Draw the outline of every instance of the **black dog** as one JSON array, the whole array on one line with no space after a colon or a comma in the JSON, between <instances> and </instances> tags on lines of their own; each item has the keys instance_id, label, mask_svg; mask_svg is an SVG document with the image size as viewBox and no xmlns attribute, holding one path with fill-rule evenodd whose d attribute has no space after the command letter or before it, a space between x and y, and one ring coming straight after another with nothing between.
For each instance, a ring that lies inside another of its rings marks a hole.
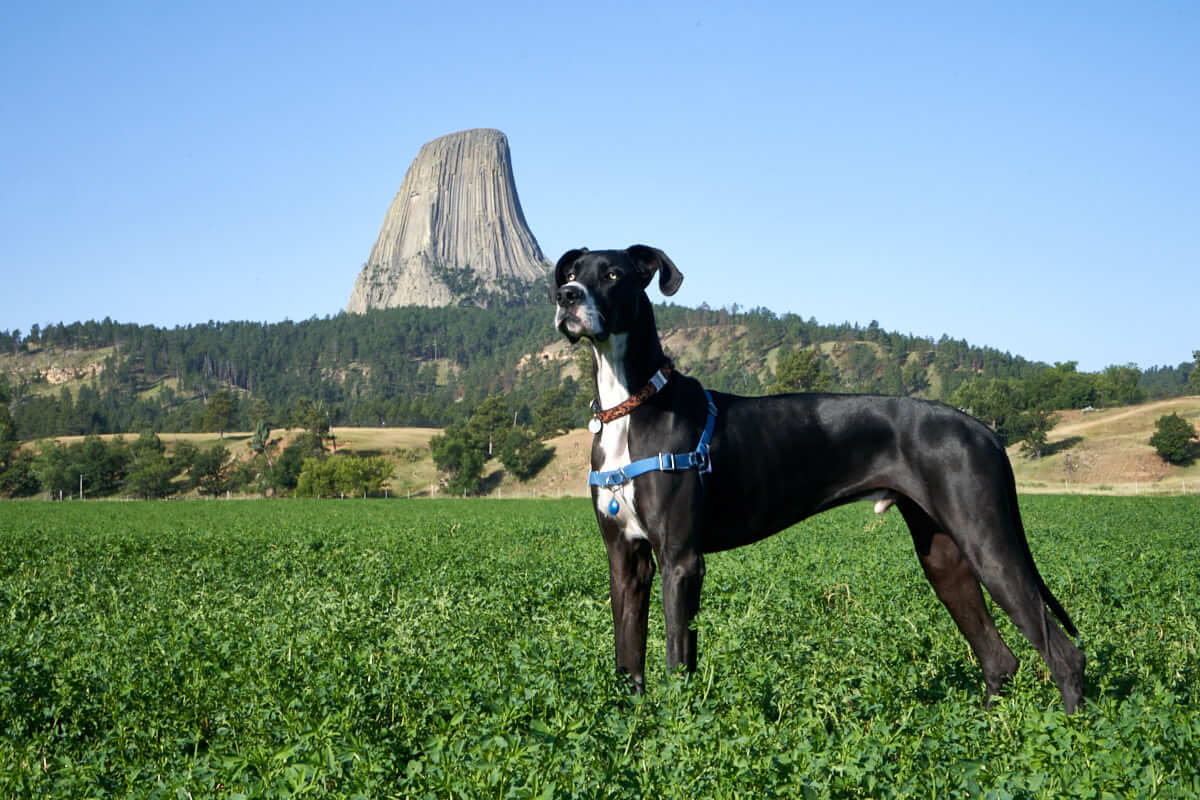
<instances>
[{"instance_id":1,"label":"black dog","mask_svg":"<svg viewBox=\"0 0 1200 800\"><path fill-rule=\"evenodd\" d=\"M852 501L873 499L880 514L894 503L908 524L924 573L980 661L989 701L1015 673L1019 662L1002 640L983 600L981 582L1047 662L1068 713L1081 703L1085 657L1048 614L1047 605L1073 637L1077 631L1035 567L1022 525L1011 466L999 440L983 423L946 405L906 398L825 394L797 394L752 398L705 391L696 380L674 373L662 350L646 288L657 271L663 294L675 294L683 275L662 251L637 244L625 250L570 250L556 263L556 327L573 342L586 337L593 348L597 390L590 484L608 554L617 664L639 691L643 688L649 597L656 560L662 576L668 669L696 668L697 642L691 623L698 610L706 554L758 541L818 512Z\"/></svg>"}]
</instances>

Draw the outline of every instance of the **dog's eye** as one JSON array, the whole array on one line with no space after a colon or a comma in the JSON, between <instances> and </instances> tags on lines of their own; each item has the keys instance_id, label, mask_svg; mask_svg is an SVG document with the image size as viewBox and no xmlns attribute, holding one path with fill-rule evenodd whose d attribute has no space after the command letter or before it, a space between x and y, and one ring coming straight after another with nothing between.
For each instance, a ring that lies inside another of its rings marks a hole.
<instances>
[{"instance_id":1,"label":"dog's eye","mask_svg":"<svg viewBox=\"0 0 1200 800\"><path fill-rule=\"evenodd\" d=\"M618 280L621 274L615 270L611 270L606 274L606 278L613 281Z\"/></svg>"},{"instance_id":2,"label":"dog's eye","mask_svg":"<svg viewBox=\"0 0 1200 800\"><path fill-rule=\"evenodd\" d=\"M574 272L572 272L567 274L565 278L565 282L569 282L574 281L576 277Z\"/></svg>"}]
</instances>

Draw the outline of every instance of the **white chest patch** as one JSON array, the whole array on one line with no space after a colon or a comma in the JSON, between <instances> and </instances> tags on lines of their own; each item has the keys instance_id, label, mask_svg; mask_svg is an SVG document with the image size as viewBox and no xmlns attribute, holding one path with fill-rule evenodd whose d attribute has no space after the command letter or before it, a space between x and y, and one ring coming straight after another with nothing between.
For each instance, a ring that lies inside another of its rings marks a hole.
<instances>
[{"instance_id":1,"label":"white chest patch","mask_svg":"<svg viewBox=\"0 0 1200 800\"><path fill-rule=\"evenodd\" d=\"M650 539L636 513L635 506L635 484L631 481L612 489L599 486L596 496L596 503L598 512L615 520L625 536L630 539ZM629 420L624 417L604 425L600 435L600 446L604 457L599 470L605 471L617 469L628 465L631 461L628 450L627 435ZM611 513L611 504L614 499L617 503L617 514Z\"/></svg>"},{"instance_id":2,"label":"white chest patch","mask_svg":"<svg viewBox=\"0 0 1200 800\"><path fill-rule=\"evenodd\" d=\"M620 367L624 356L627 334L615 334L602 345L592 345L597 367L597 390L602 408L612 408L627 399L630 394ZM614 488L599 487L596 494L597 509L600 514L614 519L628 539L650 539L635 510L635 487L631 481ZM618 469L631 463L628 446L628 416L604 424L599 435L602 458L599 470L604 471ZM612 500L617 502L616 514L611 513Z\"/></svg>"}]
</instances>

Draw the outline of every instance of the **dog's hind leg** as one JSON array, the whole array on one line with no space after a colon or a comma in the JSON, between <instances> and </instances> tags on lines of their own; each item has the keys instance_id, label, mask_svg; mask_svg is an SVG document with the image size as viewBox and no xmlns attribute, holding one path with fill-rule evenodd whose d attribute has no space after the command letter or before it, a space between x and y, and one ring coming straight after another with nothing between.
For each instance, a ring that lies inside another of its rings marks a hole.
<instances>
[{"instance_id":1,"label":"dog's hind leg","mask_svg":"<svg viewBox=\"0 0 1200 800\"><path fill-rule=\"evenodd\" d=\"M1059 690L1067 713L1073 713L1082 701L1083 680L1085 661L1084 653L1070 640L1051 616L1036 576L1036 568L1017 544L1008 541L1008 536L993 538L1002 538L1002 543L992 541L991 546L1001 550L1002 558L998 559L992 553L981 555L981 581L995 602L1001 606L1024 636L1030 641L1046 663Z\"/></svg>"},{"instance_id":2,"label":"dog's hind leg","mask_svg":"<svg viewBox=\"0 0 1200 800\"><path fill-rule=\"evenodd\" d=\"M1000 497L991 502L976 500L972 513L947 522L979 580L993 599L1008 615L1045 661L1060 692L1066 713L1073 713L1082 701L1085 655L1060 628L1047 607L1049 592L1045 590L1024 539L1024 533L1014 491L1010 498Z\"/></svg>"},{"instance_id":3,"label":"dog's hind leg","mask_svg":"<svg viewBox=\"0 0 1200 800\"><path fill-rule=\"evenodd\" d=\"M957 544L914 502L905 496L898 499L898 506L910 530L916 551L925 575L970 646L980 664L985 680L988 702L1001 691L1017 670L1019 662L1002 639L985 604L979 582Z\"/></svg>"},{"instance_id":4,"label":"dog's hind leg","mask_svg":"<svg viewBox=\"0 0 1200 800\"><path fill-rule=\"evenodd\" d=\"M1045 661L1060 692L1067 714L1073 713L1082 701L1083 680L1085 657L1082 651L1065 635L1056 622L1052 619L1041 595L1033 581L1021 581L1019 586L1007 579L996 582L985 581L985 585L993 598L1009 615L1017 627L1034 646Z\"/></svg>"},{"instance_id":5,"label":"dog's hind leg","mask_svg":"<svg viewBox=\"0 0 1200 800\"><path fill-rule=\"evenodd\" d=\"M630 539L618 531L604 530L610 569L610 591L615 639L616 666L618 671L627 675L635 692L640 693L644 690L644 674L649 603L655 569L650 542L644 539Z\"/></svg>"}]
</instances>

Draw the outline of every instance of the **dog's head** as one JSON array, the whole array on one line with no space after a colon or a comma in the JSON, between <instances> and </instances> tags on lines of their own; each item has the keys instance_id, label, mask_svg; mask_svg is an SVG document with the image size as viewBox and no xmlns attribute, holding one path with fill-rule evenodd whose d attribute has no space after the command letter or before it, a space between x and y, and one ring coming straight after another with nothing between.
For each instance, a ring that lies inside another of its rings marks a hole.
<instances>
[{"instance_id":1,"label":"dog's head","mask_svg":"<svg viewBox=\"0 0 1200 800\"><path fill-rule=\"evenodd\" d=\"M683 275L662 250L642 245L634 245L624 250L589 251L585 248L570 250L558 260L555 270L556 327L573 343L584 337L601 342L611 334L626 332L650 302L644 291L657 271L659 278L659 287L664 295L674 295L682 283Z\"/></svg>"}]
</instances>

